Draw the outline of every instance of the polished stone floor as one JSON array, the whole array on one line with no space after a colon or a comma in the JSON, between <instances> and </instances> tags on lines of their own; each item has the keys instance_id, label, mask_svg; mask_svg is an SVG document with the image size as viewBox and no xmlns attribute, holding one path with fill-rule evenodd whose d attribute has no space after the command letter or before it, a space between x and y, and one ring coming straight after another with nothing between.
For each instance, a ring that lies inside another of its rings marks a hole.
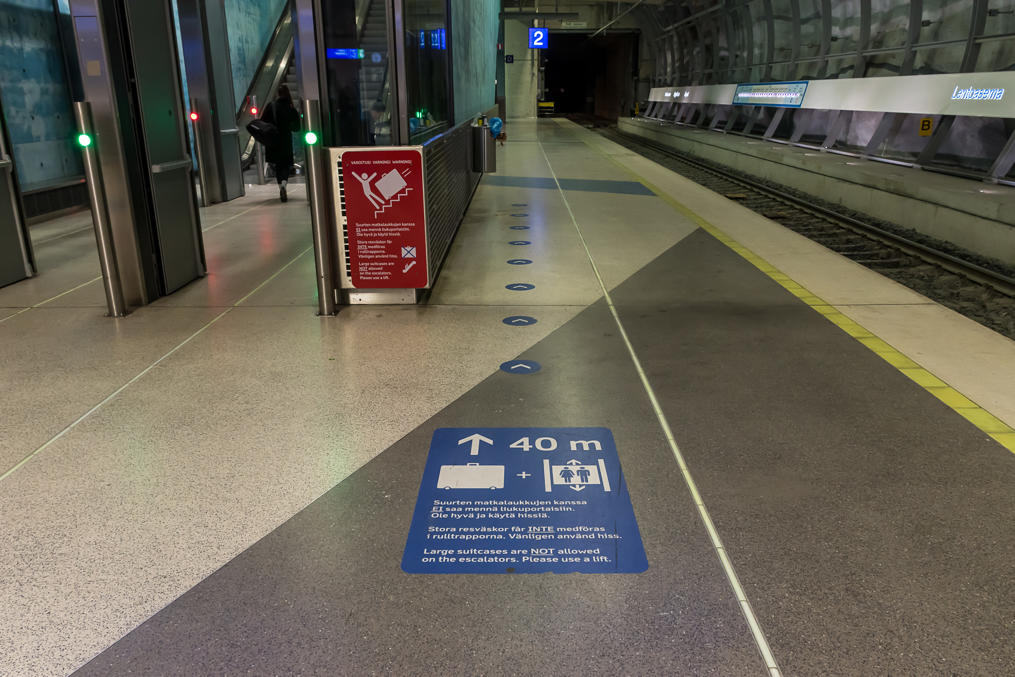
<instances>
[{"instance_id":1,"label":"polished stone floor","mask_svg":"<svg viewBox=\"0 0 1015 677\"><path fill-rule=\"evenodd\" d=\"M87 217L70 217L34 229L41 276L0 290L0 366L6 403L0 449L0 572L0 675L237 674L1009 674L1015 670L1012 642L1015 456L1003 444L1015 419L1015 345L1004 339L574 124L543 120L511 122L510 143L499 150L497 173L484 177L428 303L418 306L353 306L333 318L317 318L309 219L302 188L283 206L269 188L250 187L247 197L201 211L210 275L120 321L105 318ZM612 431L649 566L639 574L407 574L399 567L433 431L447 428L604 427ZM539 373L521 375L498 368L516 357L540 363ZM504 323L518 314L538 320L524 327Z\"/></svg>"}]
</instances>

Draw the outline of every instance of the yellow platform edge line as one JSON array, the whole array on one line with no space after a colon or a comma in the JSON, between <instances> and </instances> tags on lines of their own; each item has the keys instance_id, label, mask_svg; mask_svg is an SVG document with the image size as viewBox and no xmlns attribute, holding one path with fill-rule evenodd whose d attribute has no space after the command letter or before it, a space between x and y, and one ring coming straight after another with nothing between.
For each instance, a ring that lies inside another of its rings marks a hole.
<instances>
[{"instance_id":1,"label":"yellow platform edge line","mask_svg":"<svg viewBox=\"0 0 1015 677\"><path fill-rule=\"evenodd\" d=\"M1015 454L1015 429L1005 423L858 323L842 313L836 308L812 293L779 269L632 169L628 167L595 146L587 143L593 149L651 191L655 195L710 235L756 267L760 271L877 355L1009 451Z\"/></svg>"}]
</instances>

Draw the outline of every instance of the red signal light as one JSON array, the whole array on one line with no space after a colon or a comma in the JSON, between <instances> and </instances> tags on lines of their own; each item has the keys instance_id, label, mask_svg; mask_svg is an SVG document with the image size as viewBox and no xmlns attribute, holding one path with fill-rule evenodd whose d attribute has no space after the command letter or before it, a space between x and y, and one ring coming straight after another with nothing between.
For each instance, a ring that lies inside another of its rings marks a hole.
<instances>
[{"instance_id":1,"label":"red signal light","mask_svg":"<svg viewBox=\"0 0 1015 677\"><path fill-rule=\"evenodd\" d=\"M257 107L255 106L254 106L250 108L250 112L252 116L257 116L259 111Z\"/></svg>"},{"instance_id":2,"label":"red signal light","mask_svg":"<svg viewBox=\"0 0 1015 677\"><path fill-rule=\"evenodd\" d=\"M192 121L196 122L199 118L199 116L197 112L191 112L189 116L191 121Z\"/></svg>"}]
</instances>

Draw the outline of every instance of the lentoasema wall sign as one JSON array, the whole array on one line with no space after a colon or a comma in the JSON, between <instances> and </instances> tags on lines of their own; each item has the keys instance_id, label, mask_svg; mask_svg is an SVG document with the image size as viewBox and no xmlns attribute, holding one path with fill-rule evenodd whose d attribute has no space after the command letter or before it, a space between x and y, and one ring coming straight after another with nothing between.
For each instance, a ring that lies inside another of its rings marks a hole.
<instances>
[{"instance_id":1,"label":"lentoasema wall sign","mask_svg":"<svg viewBox=\"0 0 1015 677\"><path fill-rule=\"evenodd\" d=\"M1005 92L1004 88L986 89L982 89L971 87L964 89L956 86L951 97L952 100L1002 100Z\"/></svg>"}]
</instances>

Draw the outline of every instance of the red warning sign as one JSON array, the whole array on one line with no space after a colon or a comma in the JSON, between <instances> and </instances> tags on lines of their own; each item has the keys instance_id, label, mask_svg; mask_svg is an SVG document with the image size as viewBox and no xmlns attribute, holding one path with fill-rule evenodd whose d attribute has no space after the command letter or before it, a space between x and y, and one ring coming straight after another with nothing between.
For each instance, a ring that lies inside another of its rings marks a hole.
<instances>
[{"instance_id":1,"label":"red warning sign","mask_svg":"<svg viewBox=\"0 0 1015 677\"><path fill-rule=\"evenodd\" d=\"M428 281L422 151L415 148L393 149L360 149L345 151L342 155L342 171L345 194L347 234L353 286L360 289L383 288L426 288Z\"/></svg>"}]
</instances>

